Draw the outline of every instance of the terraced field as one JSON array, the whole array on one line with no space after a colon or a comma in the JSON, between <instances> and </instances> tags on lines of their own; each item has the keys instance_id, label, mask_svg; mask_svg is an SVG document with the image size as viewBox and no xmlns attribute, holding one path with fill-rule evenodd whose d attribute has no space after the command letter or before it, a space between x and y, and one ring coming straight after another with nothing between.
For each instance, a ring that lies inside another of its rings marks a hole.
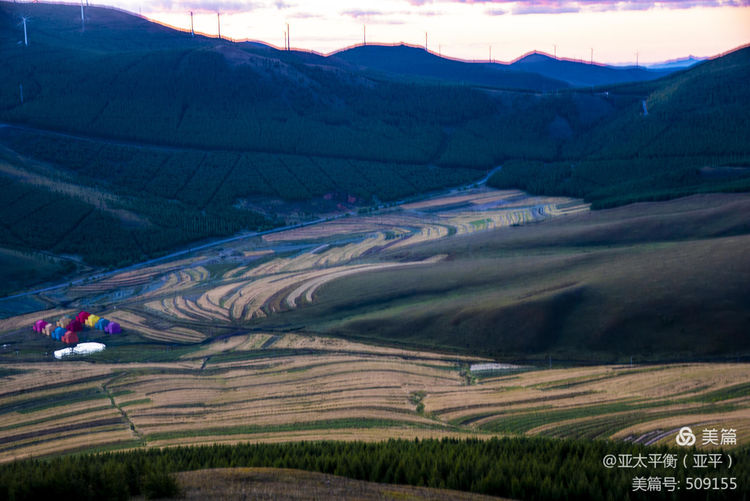
<instances>
[{"instance_id":1,"label":"terraced field","mask_svg":"<svg viewBox=\"0 0 750 501\"><path fill-rule=\"evenodd\" d=\"M470 283L476 270L460 267L461 248L474 241L489 255L508 256L508 264L530 261L511 245L497 251L478 237L462 239L461 235L484 232L490 238L499 226L520 225L588 210L575 200L529 197L519 192L478 189L399 207L379 214L352 216L293 230L244 239L176 261L134 270L39 296L51 310L0 320L0 355L4 363L0 391L0 461L89 449L101 450L193 444L331 439L376 441L392 437L486 437L517 434L562 437L607 438L648 443L671 442L680 426L735 429L739 445L750 440L750 370L746 364L607 365L551 369L528 366L511 370L471 373L470 364L493 360L449 351L360 342L354 338L329 337L295 322L327 299L321 291L346 290L345 282L370 272L369 284L389 288L392 281L454 262L451 273ZM84 358L53 361L54 341L30 330L34 319L54 317L84 309L122 324L122 336L86 331L82 335L107 343L107 350ZM521 298L557 293L546 274L543 283L522 281ZM569 260L567 247L556 253L538 255L556 266ZM549 224L555 241L569 237L559 224ZM539 237L515 228L507 231L518 239ZM571 219L574 229L589 222L579 215ZM276 319L272 329L264 327L266 319ZM561 291L571 286L560 277ZM472 260L472 266L490 261ZM637 218L628 224L644 224Z\"/></svg>"},{"instance_id":2,"label":"terraced field","mask_svg":"<svg viewBox=\"0 0 750 501\"><path fill-rule=\"evenodd\" d=\"M393 437L485 437L516 434L632 440L643 442L671 442L680 426L735 428L739 445L750 441L750 388L746 364L686 364L644 367L610 366L564 369L525 368L483 376L466 372L476 359L374 346L306 334L246 333L213 341L171 362L118 364L78 361L14 364L0 391L0 461L86 449L106 450L123 448L252 441L269 442L324 439L377 441Z\"/></svg>"},{"instance_id":3,"label":"terraced field","mask_svg":"<svg viewBox=\"0 0 750 501\"><path fill-rule=\"evenodd\" d=\"M518 191L480 188L447 195L382 211L374 215L362 215L336 219L323 223L236 241L222 248L173 261L128 271L37 295L38 300L51 305L73 305L116 320L128 330L153 341L189 344L203 341L214 334L205 329L209 324L220 334L230 333L252 321L315 302L319 289L338 279L368 272L411 268L433 264L445 257L439 253L416 260L396 260L380 257L384 252L406 248L425 242L512 225L518 225L587 210L587 206L575 200L564 198L532 197ZM5 320L8 324L17 328L24 324Z\"/></svg>"}]
</instances>

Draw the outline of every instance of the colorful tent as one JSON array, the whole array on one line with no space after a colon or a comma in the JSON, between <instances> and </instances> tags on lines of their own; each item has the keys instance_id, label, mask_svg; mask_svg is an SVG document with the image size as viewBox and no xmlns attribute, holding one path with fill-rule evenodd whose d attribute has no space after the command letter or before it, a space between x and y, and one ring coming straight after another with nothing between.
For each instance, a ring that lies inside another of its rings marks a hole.
<instances>
[{"instance_id":1,"label":"colorful tent","mask_svg":"<svg viewBox=\"0 0 750 501\"><path fill-rule=\"evenodd\" d=\"M71 331L67 331L62 337L62 341L67 344L77 344L79 340L77 335L76 333Z\"/></svg>"},{"instance_id":2,"label":"colorful tent","mask_svg":"<svg viewBox=\"0 0 750 501\"><path fill-rule=\"evenodd\" d=\"M99 330L105 330L106 326L109 324L109 320L108 320L104 318L100 318L100 320L96 322L95 328Z\"/></svg>"},{"instance_id":3,"label":"colorful tent","mask_svg":"<svg viewBox=\"0 0 750 501\"><path fill-rule=\"evenodd\" d=\"M82 323L77 320L72 320L66 327L67 330L75 332L79 332L83 330L83 326Z\"/></svg>"},{"instance_id":4,"label":"colorful tent","mask_svg":"<svg viewBox=\"0 0 750 501\"><path fill-rule=\"evenodd\" d=\"M104 327L105 332L109 333L110 334L114 334L121 333L122 331L120 324L116 322L109 322L105 328Z\"/></svg>"},{"instance_id":5,"label":"colorful tent","mask_svg":"<svg viewBox=\"0 0 750 501\"><path fill-rule=\"evenodd\" d=\"M52 333L51 337L56 340L60 340L65 333L66 331L65 329L61 327L57 327Z\"/></svg>"},{"instance_id":6,"label":"colorful tent","mask_svg":"<svg viewBox=\"0 0 750 501\"><path fill-rule=\"evenodd\" d=\"M44 328L43 333L48 336L51 336L52 332L54 331L55 327L53 324L48 323Z\"/></svg>"},{"instance_id":7,"label":"colorful tent","mask_svg":"<svg viewBox=\"0 0 750 501\"><path fill-rule=\"evenodd\" d=\"M72 319L69 315L63 315L57 322L57 326L62 327L64 327L68 325Z\"/></svg>"},{"instance_id":8,"label":"colorful tent","mask_svg":"<svg viewBox=\"0 0 750 501\"><path fill-rule=\"evenodd\" d=\"M85 325L93 329L97 322L101 318L96 315L91 314L93 315L88 316L85 322Z\"/></svg>"},{"instance_id":9,"label":"colorful tent","mask_svg":"<svg viewBox=\"0 0 750 501\"><path fill-rule=\"evenodd\" d=\"M91 314L85 311L80 311L76 318L80 323L84 324L86 320L90 315Z\"/></svg>"}]
</instances>

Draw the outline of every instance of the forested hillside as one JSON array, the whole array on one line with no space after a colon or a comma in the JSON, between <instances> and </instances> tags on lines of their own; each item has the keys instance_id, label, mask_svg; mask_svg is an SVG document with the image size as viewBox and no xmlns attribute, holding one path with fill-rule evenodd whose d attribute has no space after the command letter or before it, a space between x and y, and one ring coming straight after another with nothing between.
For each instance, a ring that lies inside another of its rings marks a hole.
<instances>
[{"instance_id":1,"label":"forested hillside","mask_svg":"<svg viewBox=\"0 0 750 501\"><path fill-rule=\"evenodd\" d=\"M144 495L148 498L173 497L179 494L179 487L170 473L194 469L258 466L301 469L384 483L438 487L527 500L631 500L697 500L707 498L701 488L633 492L633 476L644 470L631 467L609 469L602 466L602 458L607 455L650 458L648 474L660 480L665 476L673 477L679 485L685 485L693 470L664 467L658 460L669 454L681 457L682 450L604 441L570 441L530 438L494 439L488 440L394 440L370 444L363 442L310 442L279 444L249 444L155 449L17 462L0 468L0 491L5 498L17 501L37 499L46 495L59 499L127 499L131 496ZM711 500L738 499L747 494L748 465L740 460L732 470L721 461L717 467L704 470L703 479L717 481L731 477L736 487L712 491ZM746 447L732 453L737 457L746 457L748 451Z\"/></svg>"},{"instance_id":2,"label":"forested hillside","mask_svg":"<svg viewBox=\"0 0 750 501\"><path fill-rule=\"evenodd\" d=\"M705 191L744 190L749 187L748 164L748 48L660 80L580 90L563 89L547 77L515 71L499 86L450 83L451 67L486 76L497 70L439 58L418 48L367 46L328 57L203 37L166 28L120 10L86 7L86 27L82 30L79 6L0 2L0 121L10 125L0 130L4 178L18 186L17 196L1 210L2 245L19 251L78 255L90 264L110 265L138 260L198 239L270 227L284 222L268 203L330 200L327 209L349 210L476 180L500 163L504 167L490 182L494 186L584 197L598 207ZM361 69L353 56L383 49L406 50L409 58L436 60L441 71L427 79L398 76L398 68ZM102 192L105 202L50 188L52 179ZM99 240L96 245L75 236L81 228L114 230L122 238ZM297 218L322 211L318 205L299 208ZM55 226L51 212L64 212L68 219ZM26 16L28 46L24 42L21 17Z\"/></svg>"},{"instance_id":3,"label":"forested hillside","mask_svg":"<svg viewBox=\"0 0 750 501\"><path fill-rule=\"evenodd\" d=\"M611 206L641 200L659 200L694 193L713 191L745 191L750 189L750 90L746 83L750 77L750 48L744 48L653 83L624 85L609 91L634 96L641 94L643 98L629 104L599 123L585 134L573 136L561 147L556 158L544 161L527 158L510 161L489 183L497 187L517 187L539 193L565 194L585 198L593 203L594 208Z\"/></svg>"}]
</instances>

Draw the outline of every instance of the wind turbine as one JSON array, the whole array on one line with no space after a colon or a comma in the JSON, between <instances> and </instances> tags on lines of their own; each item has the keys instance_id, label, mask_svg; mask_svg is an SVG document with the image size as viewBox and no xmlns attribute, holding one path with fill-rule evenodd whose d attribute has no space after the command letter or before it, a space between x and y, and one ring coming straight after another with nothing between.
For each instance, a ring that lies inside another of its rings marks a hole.
<instances>
[{"instance_id":1,"label":"wind turbine","mask_svg":"<svg viewBox=\"0 0 750 501\"><path fill-rule=\"evenodd\" d=\"M22 20L24 31L24 45L28 47L27 28L26 23L28 19L28 17L24 16L22 16Z\"/></svg>"}]
</instances>

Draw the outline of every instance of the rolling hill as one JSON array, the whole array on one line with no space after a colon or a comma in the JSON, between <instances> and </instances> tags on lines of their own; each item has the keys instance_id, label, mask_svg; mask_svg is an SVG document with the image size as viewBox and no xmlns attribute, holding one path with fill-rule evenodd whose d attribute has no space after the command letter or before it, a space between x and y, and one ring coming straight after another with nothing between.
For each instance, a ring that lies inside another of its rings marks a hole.
<instances>
[{"instance_id":1,"label":"rolling hill","mask_svg":"<svg viewBox=\"0 0 750 501\"><path fill-rule=\"evenodd\" d=\"M543 53L533 52L522 57L513 62L509 66L512 70L529 72L564 81L573 87L585 87L609 85L621 83L654 80L667 75L674 70L664 69L654 70L641 67L615 67L599 64L589 64L582 62L565 59L558 59Z\"/></svg>"},{"instance_id":2,"label":"rolling hill","mask_svg":"<svg viewBox=\"0 0 750 501\"><path fill-rule=\"evenodd\" d=\"M391 78L402 78L407 77L429 81L483 86L499 88L549 92L569 87L568 83L554 77L514 68L501 64L462 61L441 57L422 48L401 44L396 46L380 45L362 45L334 53L329 59L343 60L357 68Z\"/></svg>"},{"instance_id":3,"label":"rolling hill","mask_svg":"<svg viewBox=\"0 0 750 501\"><path fill-rule=\"evenodd\" d=\"M535 224L436 241L382 253L382 260L419 261L439 254L443 259L429 266L369 272L342 278L317 290L315 301L308 306L255 322L262 328L303 326L308 330L381 343L483 354L504 360L552 357L557 360L622 362L635 355L639 361L677 360L686 358L746 355L750 347L746 328L750 306L750 263L745 257L750 238L750 200L743 194L696 195L671 202L638 204L550 220Z\"/></svg>"},{"instance_id":4,"label":"rolling hill","mask_svg":"<svg viewBox=\"0 0 750 501\"><path fill-rule=\"evenodd\" d=\"M548 55L536 52L525 55L509 64L492 62L471 62L442 57L423 48L402 44L394 46L384 45L361 45L334 53L330 58L345 61L360 69L375 72L380 76L405 77L490 87L548 92L573 87L586 87L655 80L683 67L658 69L618 67L554 58Z\"/></svg>"},{"instance_id":5,"label":"rolling hill","mask_svg":"<svg viewBox=\"0 0 750 501\"><path fill-rule=\"evenodd\" d=\"M631 103L584 134L573 137L561 148L558 160L551 162L512 161L489 182L496 187L519 187L539 193L560 193L583 197L593 202L595 207L612 206L639 200L659 200L692 193L711 191L745 191L750 186L750 145L745 138L750 137L750 89L745 83L750 77L750 47L745 47L685 71L673 74L656 82L622 85L612 92L641 95L642 99Z\"/></svg>"}]
</instances>

